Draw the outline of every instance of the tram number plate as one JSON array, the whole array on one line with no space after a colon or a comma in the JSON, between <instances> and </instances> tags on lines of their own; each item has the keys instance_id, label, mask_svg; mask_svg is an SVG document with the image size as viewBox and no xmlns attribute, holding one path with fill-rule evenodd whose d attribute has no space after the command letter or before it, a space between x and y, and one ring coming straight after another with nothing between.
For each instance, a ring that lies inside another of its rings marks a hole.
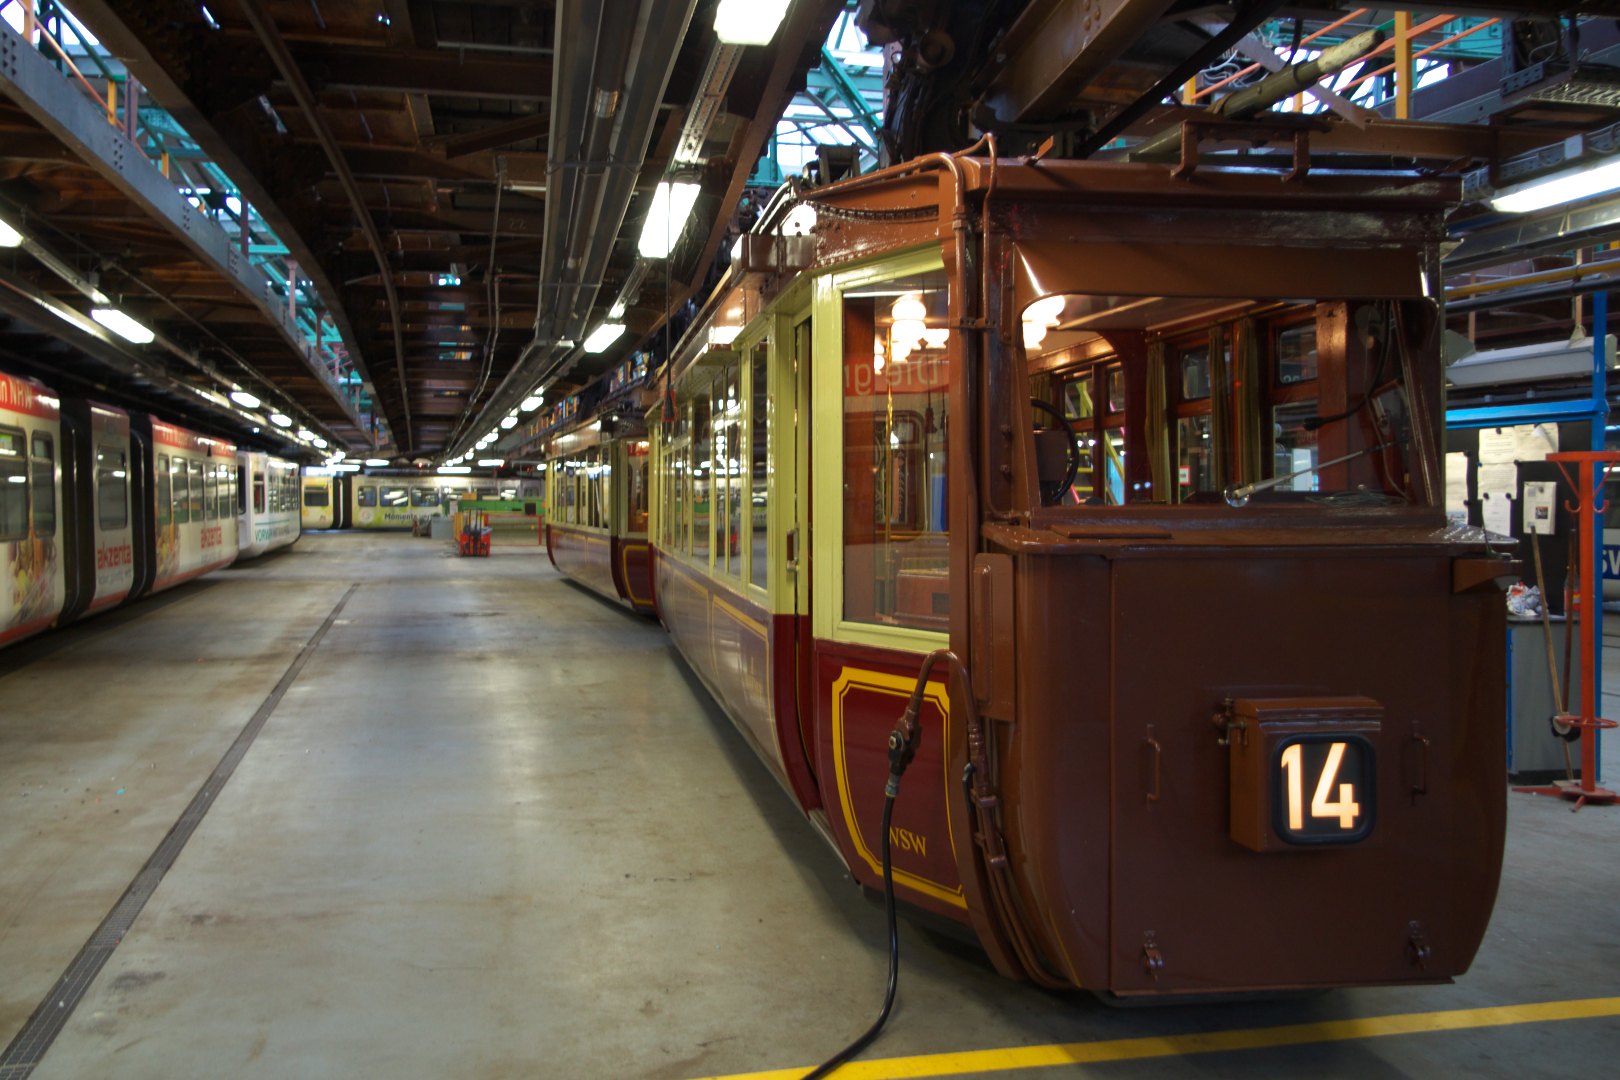
<instances>
[{"instance_id":1,"label":"tram number plate","mask_svg":"<svg viewBox=\"0 0 1620 1080\"><path fill-rule=\"evenodd\" d=\"M1272 825L1277 836L1287 843L1306 845L1355 843L1366 838L1373 830L1376 808L1376 766L1374 746L1364 737L1348 734L1301 734L1279 740L1272 751Z\"/></svg>"}]
</instances>

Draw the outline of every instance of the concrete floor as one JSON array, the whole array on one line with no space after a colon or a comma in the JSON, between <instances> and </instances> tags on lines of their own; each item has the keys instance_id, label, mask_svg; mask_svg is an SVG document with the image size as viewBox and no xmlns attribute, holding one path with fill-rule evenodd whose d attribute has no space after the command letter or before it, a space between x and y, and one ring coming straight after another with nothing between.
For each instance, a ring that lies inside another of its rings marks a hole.
<instances>
[{"instance_id":1,"label":"concrete floor","mask_svg":"<svg viewBox=\"0 0 1620 1080\"><path fill-rule=\"evenodd\" d=\"M395 535L323 534L135 608L0 654L0 1044L11 1039L136 873L201 782L350 584L360 586L35 1074L41 1080L105 1077L597 1077L683 1080L813 1064L865 1027L882 996L883 922L680 662L661 630L560 579L537 549L499 549L490 560L454 560L445 544ZM1473 971L1455 986L1337 992L1291 1003L1112 1010L1085 996L1048 994L999 979L978 953L904 924L901 1005L871 1058L1067 1043L1620 995L1620 810L1569 811L1555 800L1514 797L1505 879L1491 932ZM1613 1016L1017 1072L1022 1077L1499 1077L1609 1075L1620 1060L1620 1020Z\"/></svg>"}]
</instances>

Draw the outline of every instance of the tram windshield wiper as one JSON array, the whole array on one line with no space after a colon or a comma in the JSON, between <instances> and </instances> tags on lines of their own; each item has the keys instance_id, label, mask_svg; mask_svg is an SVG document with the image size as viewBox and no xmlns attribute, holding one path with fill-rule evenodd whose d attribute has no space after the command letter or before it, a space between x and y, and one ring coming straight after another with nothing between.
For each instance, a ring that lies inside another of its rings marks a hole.
<instances>
[{"instance_id":1,"label":"tram windshield wiper","mask_svg":"<svg viewBox=\"0 0 1620 1080\"><path fill-rule=\"evenodd\" d=\"M1400 445L1403 439L1379 444L1281 476L1244 485L1228 485L1224 492L1225 501L1235 509L1246 506L1251 496L1258 492L1270 489L1300 476L1315 473L1327 467L1345 462L1370 453Z\"/></svg>"}]
</instances>

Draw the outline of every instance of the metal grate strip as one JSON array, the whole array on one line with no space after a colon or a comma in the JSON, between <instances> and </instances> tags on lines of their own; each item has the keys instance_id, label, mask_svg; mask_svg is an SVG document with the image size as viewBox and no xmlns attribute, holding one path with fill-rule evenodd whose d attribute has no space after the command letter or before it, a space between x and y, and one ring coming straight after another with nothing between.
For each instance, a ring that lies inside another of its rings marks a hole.
<instances>
[{"instance_id":1,"label":"metal grate strip","mask_svg":"<svg viewBox=\"0 0 1620 1080\"><path fill-rule=\"evenodd\" d=\"M347 590L254 714L132 882L0 1057L0 1080L27 1080L69 1019L80 1000L127 933L263 727L359 586L357 582Z\"/></svg>"}]
</instances>

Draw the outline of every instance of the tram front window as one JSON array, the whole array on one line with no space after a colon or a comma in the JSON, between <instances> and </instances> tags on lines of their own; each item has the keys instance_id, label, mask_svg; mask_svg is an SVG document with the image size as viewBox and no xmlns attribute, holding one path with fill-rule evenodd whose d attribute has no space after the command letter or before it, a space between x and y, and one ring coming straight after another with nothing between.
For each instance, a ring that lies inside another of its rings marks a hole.
<instances>
[{"instance_id":1,"label":"tram front window","mask_svg":"<svg viewBox=\"0 0 1620 1080\"><path fill-rule=\"evenodd\" d=\"M1402 382L1413 358L1423 349L1421 310L1402 311L1402 301L1225 299L1062 294L1041 298L1024 307L1022 343L1032 393L1061 404L1082 446L1075 494L1083 494L1088 450L1098 471L1091 506L1159 502L1245 507L1250 500L1364 506L1419 504L1425 496L1412 482L1409 405ZM1333 416L1319 413L1321 401L1335 401Z\"/></svg>"},{"instance_id":2,"label":"tram front window","mask_svg":"<svg viewBox=\"0 0 1620 1080\"><path fill-rule=\"evenodd\" d=\"M948 627L949 595L947 536L948 488L947 430L949 394L946 348L949 335L945 276L934 273L852 289L844 294L843 407L844 536L844 620L943 631Z\"/></svg>"}]
</instances>

